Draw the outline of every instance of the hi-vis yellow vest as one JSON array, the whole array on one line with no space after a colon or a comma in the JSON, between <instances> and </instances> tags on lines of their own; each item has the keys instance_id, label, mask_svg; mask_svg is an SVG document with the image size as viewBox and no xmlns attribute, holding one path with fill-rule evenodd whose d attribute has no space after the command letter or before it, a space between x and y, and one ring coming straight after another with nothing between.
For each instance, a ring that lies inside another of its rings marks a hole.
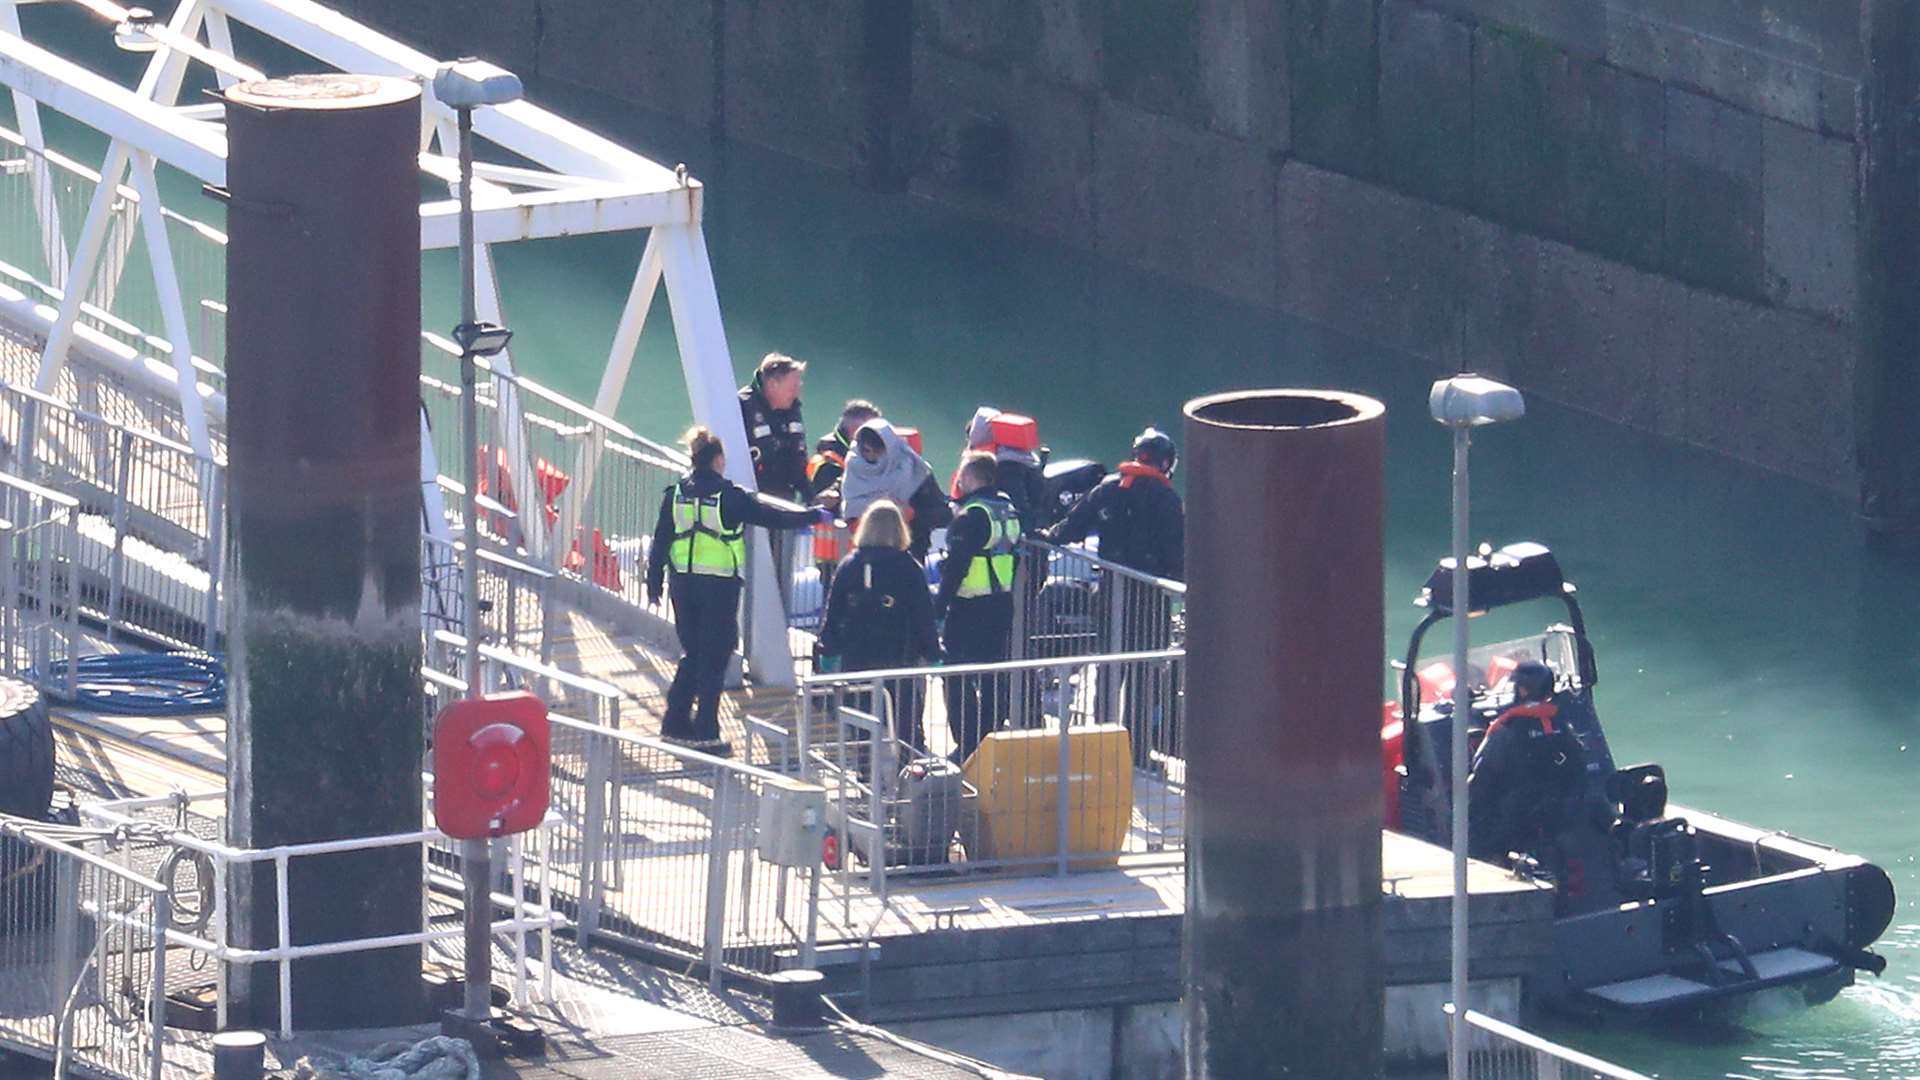
<instances>
[{"instance_id":1,"label":"hi-vis yellow vest","mask_svg":"<svg viewBox=\"0 0 1920 1080\"><path fill-rule=\"evenodd\" d=\"M744 562L744 530L737 527L729 531L723 525L718 494L707 496L689 496L677 485L673 493L672 509L674 536L669 553L669 566L674 572L739 578Z\"/></svg>"},{"instance_id":2,"label":"hi-vis yellow vest","mask_svg":"<svg viewBox=\"0 0 1920 1080\"><path fill-rule=\"evenodd\" d=\"M987 516L989 529L987 540L980 553L971 560L957 590L959 598L973 598L1009 592L1012 586L1015 566L1015 551L1021 534L1019 521L1011 504L1003 499L974 495L962 503L959 511L961 515L977 510Z\"/></svg>"}]
</instances>

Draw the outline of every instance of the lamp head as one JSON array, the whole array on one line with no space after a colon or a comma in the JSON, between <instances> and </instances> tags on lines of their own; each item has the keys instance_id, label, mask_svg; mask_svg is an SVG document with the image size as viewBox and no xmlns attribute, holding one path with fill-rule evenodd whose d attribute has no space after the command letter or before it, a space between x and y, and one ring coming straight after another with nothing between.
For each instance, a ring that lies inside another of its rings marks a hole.
<instances>
[{"instance_id":1,"label":"lamp head","mask_svg":"<svg viewBox=\"0 0 1920 1080\"><path fill-rule=\"evenodd\" d=\"M456 108L477 108L482 106L499 105L518 100L523 96L522 83L516 75L492 63L472 58L464 58L442 65L435 73L432 82L433 96L443 104Z\"/></svg>"},{"instance_id":2,"label":"lamp head","mask_svg":"<svg viewBox=\"0 0 1920 1080\"><path fill-rule=\"evenodd\" d=\"M1524 399L1518 390L1503 383L1471 373L1462 373L1451 378L1435 381L1430 392L1430 413L1437 422L1452 428L1481 426L1518 419L1525 414Z\"/></svg>"},{"instance_id":3,"label":"lamp head","mask_svg":"<svg viewBox=\"0 0 1920 1080\"><path fill-rule=\"evenodd\" d=\"M512 331L508 328L487 322L460 323L453 330L453 337L464 352L475 356L488 357L498 354L505 349L512 336Z\"/></svg>"},{"instance_id":4,"label":"lamp head","mask_svg":"<svg viewBox=\"0 0 1920 1080\"><path fill-rule=\"evenodd\" d=\"M150 32L156 21L153 11L139 7L133 7L126 10L125 19L114 26L114 44L123 51L139 53L152 53L159 49L160 43Z\"/></svg>"}]
</instances>

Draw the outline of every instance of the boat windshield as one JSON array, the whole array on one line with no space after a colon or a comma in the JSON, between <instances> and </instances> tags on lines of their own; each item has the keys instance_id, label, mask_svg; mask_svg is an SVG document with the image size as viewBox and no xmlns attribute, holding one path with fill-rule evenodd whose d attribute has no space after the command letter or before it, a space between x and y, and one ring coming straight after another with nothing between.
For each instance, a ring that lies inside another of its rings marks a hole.
<instances>
[{"instance_id":1,"label":"boat windshield","mask_svg":"<svg viewBox=\"0 0 1920 1080\"><path fill-rule=\"evenodd\" d=\"M1573 631L1568 625L1554 625L1540 634L1472 648L1468 655L1468 671L1476 707L1500 707L1511 701L1513 690L1510 677L1519 664L1528 661L1542 661L1554 671L1558 689L1575 689L1578 684L1577 654ZM1436 655L1422 658L1416 667L1421 705L1426 706L1451 700L1455 688L1451 655Z\"/></svg>"}]
</instances>

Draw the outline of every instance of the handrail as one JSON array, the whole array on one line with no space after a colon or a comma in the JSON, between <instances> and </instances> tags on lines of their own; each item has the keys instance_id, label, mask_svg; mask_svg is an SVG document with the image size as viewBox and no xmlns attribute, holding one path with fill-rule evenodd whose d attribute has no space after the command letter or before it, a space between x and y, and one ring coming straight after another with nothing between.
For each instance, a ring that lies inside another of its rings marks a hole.
<instances>
[{"instance_id":1,"label":"handrail","mask_svg":"<svg viewBox=\"0 0 1920 1080\"><path fill-rule=\"evenodd\" d=\"M549 713L549 721L552 725L662 753L687 763L716 768L790 791L825 790L822 786L733 759L714 756L688 747L680 746L657 737L602 726L556 714Z\"/></svg>"},{"instance_id":2,"label":"handrail","mask_svg":"<svg viewBox=\"0 0 1920 1080\"><path fill-rule=\"evenodd\" d=\"M1187 655L1182 647L1160 650L963 664L811 674L800 677L800 686L804 689L863 684L875 681L933 676L954 676L1035 670L1044 670L1100 664L1134 663L1181 659Z\"/></svg>"},{"instance_id":3,"label":"handrail","mask_svg":"<svg viewBox=\"0 0 1920 1080\"><path fill-rule=\"evenodd\" d=\"M1075 559L1085 561L1102 570L1176 594L1184 595L1187 587L1185 582L1149 574L1101 557L1097 553L1080 548L1051 544L1030 536L1023 536L1020 542L1050 555L1059 554Z\"/></svg>"},{"instance_id":4,"label":"handrail","mask_svg":"<svg viewBox=\"0 0 1920 1080\"><path fill-rule=\"evenodd\" d=\"M1530 1051L1547 1056L1554 1060L1586 1070L1605 1080L1652 1080L1645 1075L1552 1042L1516 1026L1470 1009L1466 1013L1466 1022L1471 1026ZM1455 1008L1451 1002L1443 1006L1450 1019L1455 1015Z\"/></svg>"},{"instance_id":5,"label":"handrail","mask_svg":"<svg viewBox=\"0 0 1920 1080\"><path fill-rule=\"evenodd\" d=\"M166 893L168 887L154 879L138 873L125 866L97 856L55 835L46 835L32 827L43 823L29 823L16 819L0 820L0 833L16 837L28 843L56 850L100 871L110 874L151 893Z\"/></svg>"},{"instance_id":6,"label":"handrail","mask_svg":"<svg viewBox=\"0 0 1920 1080\"><path fill-rule=\"evenodd\" d=\"M42 486L0 470L0 484L39 498L43 498L56 505L69 510L77 509L80 505L78 500L71 496Z\"/></svg>"},{"instance_id":7,"label":"handrail","mask_svg":"<svg viewBox=\"0 0 1920 1080\"><path fill-rule=\"evenodd\" d=\"M678 459L680 467L685 467L690 460L673 448L646 438L622 423L517 372L509 375L498 370L488 357L475 357L477 368L497 379L502 379L546 402L578 415L581 419L605 429L611 433L633 441L672 460ZM457 357L461 354L458 345L433 331L421 331L421 339L448 355Z\"/></svg>"}]
</instances>

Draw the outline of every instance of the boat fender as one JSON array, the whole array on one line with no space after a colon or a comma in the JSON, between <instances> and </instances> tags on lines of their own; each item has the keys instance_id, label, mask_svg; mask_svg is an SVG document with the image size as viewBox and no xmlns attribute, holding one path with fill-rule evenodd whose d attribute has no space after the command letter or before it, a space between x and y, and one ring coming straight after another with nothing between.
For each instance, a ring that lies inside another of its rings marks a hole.
<instances>
[{"instance_id":1,"label":"boat fender","mask_svg":"<svg viewBox=\"0 0 1920 1080\"><path fill-rule=\"evenodd\" d=\"M1882 868L1872 864L1854 866L1847 873L1846 884L1847 946L1855 950L1864 950L1880 937L1890 925L1896 909L1895 891L1890 878Z\"/></svg>"}]
</instances>

